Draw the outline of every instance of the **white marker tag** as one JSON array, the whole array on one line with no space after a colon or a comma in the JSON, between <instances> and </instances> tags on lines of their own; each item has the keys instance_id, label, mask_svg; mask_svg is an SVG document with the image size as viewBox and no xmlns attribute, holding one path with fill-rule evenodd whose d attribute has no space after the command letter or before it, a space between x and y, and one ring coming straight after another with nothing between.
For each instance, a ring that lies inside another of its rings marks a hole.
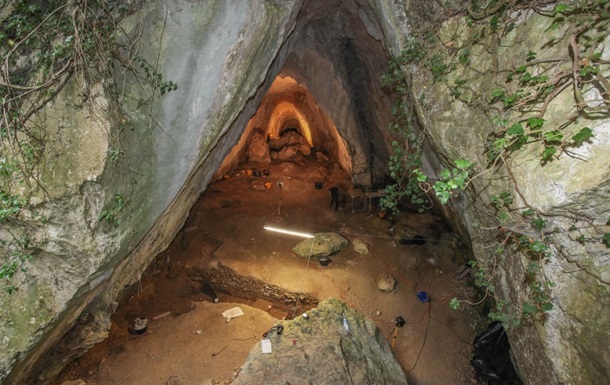
<instances>
[{"instance_id":1,"label":"white marker tag","mask_svg":"<svg viewBox=\"0 0 610 385\"><path fill-rule=\"evenodd\" d=\"M271 353L272 353L272 348L271 341L268 339L265 339L261 340L261 345L262 353L266 354Z\"/></svg>"}]
</instances>

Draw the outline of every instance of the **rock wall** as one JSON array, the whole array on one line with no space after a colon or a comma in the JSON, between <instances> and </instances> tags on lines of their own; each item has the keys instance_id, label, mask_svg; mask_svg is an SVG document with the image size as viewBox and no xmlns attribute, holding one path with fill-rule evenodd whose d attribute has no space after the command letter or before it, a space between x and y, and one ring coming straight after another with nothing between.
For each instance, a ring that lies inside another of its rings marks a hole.
<instances>
[{"instance_id":1,"label":"rock wall","mask_svg":"<svg viewBox=\"0 0 610 385\"><path fill-rule=\"evenodd\" d=\"M444 211L471 241L475 257L482 263L493 259L500 227L530 239L546 241L551 246L550 257L541 265L543 278L555 284L550 293L553 309L541 317L527 317L519 328L508 330L516 364L525 384L604 384L610 374L610 357L606 348L610 341L610 315L608 311L609 273L608 249L601 237L610 230L607 223L610 202L607 198L610 185L610 160L606 155L610 147L610 120L607 115L581 114L574 125L562 126L573 104L573 90L568 86L548 107L545 125L562 128L565 136L573 135L576 129L586 126L592 129L595 135L591 140L550 162L541 162L540 155L544 149L540 140L518 152L510 162L514 182L508 181L506 168L501 167L475 179L467 192L451 199ZM494 68L515 69L527 61L528 52L536 52L540 61L570 56L569 33L551 27L550 7L545 15L522 11L513 15L513 30L502 36L496 55L484 48L492 45L493 33L485 36L481 45L471 47L469 66L459 65L442 80L435 80L428 64L422 63L412 69L413 80L412 95L417 104L419 120L432 150L424 167L432 175L438 175L441 166L451 168L453 159L466 158L480 166L478 172L486 168L485 144L498 128L494 112L482 110L458 97L452 92L456 79L466 79L473 94L490 95L497 86L491 74ZM492 279L498 298L513 304L517 310L533 296L526 272L531 261L527 255L513 249L501 257ZM475 33L464 16L448 19L436 33L437 41L446 46L427 54L439 53L444 61L450 62L450 55L458 55L458 47ZM508 191L518 207L531 206L545 214L546 223L540 232L512 211L510 221L499 221L491 196ZM401 49L401 40L387 34L386 45ZM584 97L593 101L599 95L593 86ZM600 57L610 58L607 36ZM501 116L510 120L518 114L513 111ZM401 27L393 26L389 30L396 31Z\"/></svg>"},{"instance_id":2,"label":"rock wall","mask_svg":"<svg viewBox=\"0 0 610 385\"><path fill-rule=\"evenodd\" d=\"M41 178L50 195L33 194L32 209L21 213L19 227L11 230L30 232L39 248L26 273L13 278L19 290L11 295L1 293L0 354L0 384L21 384L50 380L66 362L105 338L109 328L109 319L121 291L138 280L143 270L157 253L163 250L180 228L193 204L255 110L263 95L258 89L264 82L278 52L291 30L302 1L270 1L255 2L231 1L150 1L123 23L122 28L134 38L139 38L138 56L154 66L164 79L176 82L179 89L161 97L127 71L113 79L119 100L104 94L102 87L90 85L98 111L87 111L80 98L77 78L41 114L54 137L44 156L49 160ZM61 337L74 327L70 341L61 342ZM111 213L109 221L99 217L104 211ZM115 157L110 150L119 150L120 154ZM152 96L152 105L144 102ZM45 221L37 220L44 213Z\"/></svg>"}]
</instances>

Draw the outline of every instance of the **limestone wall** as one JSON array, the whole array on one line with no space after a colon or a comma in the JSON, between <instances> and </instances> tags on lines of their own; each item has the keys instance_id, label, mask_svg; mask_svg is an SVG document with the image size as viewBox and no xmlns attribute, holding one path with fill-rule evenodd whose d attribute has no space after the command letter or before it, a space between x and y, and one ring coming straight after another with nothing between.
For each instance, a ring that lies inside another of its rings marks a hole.
<instances>
[{"instance_id":1,"label":"limestone wall","mask_svg":"<svg viewBox=\"0 0 610 385\"><path fill-rule=\"evenodd\" d=\"M123 23L123 28L134 38L139 38L137 55L155 68L164 78L178 84L177 90L161 97L157 89L152 105L143 102L154 94L128 71L114 79L119 98L104 95L101 87L93 89L99 111L81 111L77 78L66 88L54 103L48 105L44 116L52 139L45 155L48 160L42 179L50 195L34 194L32 211L22 212L16 231L27 231L34 235L39 246L27 272L14 278L19 290L11 295L1 293L0 352L0 384L28 383L52 378L63 364L106 336L117 296L125 287L136 282L151 259L167 245L181 226L191 206L236 139L239 133L225 134L233 127L243 127L263 95L256 90L265 80L275 57L290 31L302 1L268 1L256 2L232 1L150 1ZM124 201L124 208L117 210L111 223L99 217L102 212L116 207L118 193ZM111 159L108 150L120 144L121 156ZM75 325L76 331L61 342L61 337ZM39 359L50 351L50 355L43 366ZM116 123L117 106L123 117ZM38 220L39 213L48 218L44 223Z\"/></svg>"},{"instance_id":2,"label":"limestone wall","mask_svg":"<svg viewBox=\"0 0 610 385\"><path fill-rule=\"evenodd\" d=\"M527 318L520 328L509 331L516 364L526 384L596 384L608 382L610 363L607 347L610 343L609 280L608 248L602 240L603 233L609 231L606 221L610 212L610 202L607 198L610 185L610 159L606 155L610 147L610 121L607 116L581 114L575 125L566 128L565 136L578 127L591 127L595 138L572 150L572 156L564 154L552 162L541 162L542 144L535 143L516 155L510 164L517 184L507 182L505 169L477 178L468 192L450 200L446 212L471 240L475 256L482 263L489 260L498 243L497 230L501 224L511 231L539 240L541 232L533 228L528 221L513 217L507 222L499 222L496 211L490 203L492 195L508 190L518 206L524 207L526 202L544 213L550 213L543 231L552 248L550 258L542 264L544 277L555 284L550 293L553 309L543 317ZM502 41L497 52L498 64L483 45L473 47L470 56L472 72L459 65L446 81L434 81L430 71L423 62L413 70L413 99L417 101L418 116L434 154L430 154L424 168L431 174L439 173L441 167L451 167L454 159L463 158L471 160L484 169L487 162L484 151L488 136L498 129L492 114L467 104L452 95L451 86L456 78L467 79L472 92L489 96L495 87L489 74L495 64L500 68L516 68L525 61L528 52L536 51L538 60L551 60L558 57L569 57L570 44L566 33L550 27L551 18L522 11L514 15L515 27ZM530 260L522 254L509 252L501 258L493 279L499 298L515 304L518 309L532 295L525 273ZM402 38L394 35L396 31L409 29L394 2L388 1L378 6L386 15L382 27L387 47L395 53L404 47ZM452 47L459 47L461 42L472 36L464 17L449 19L437 33L437 42L442 41L447 46L437 51L449 62ZM573 90L568 87L548 107L545 124L559 126L572 111ZM587 100L595 100L598 91L590 87ZM610 57L606 38L602 58ZM515 117L509 113L504 118Z\"/></svg>"}]
</instances>

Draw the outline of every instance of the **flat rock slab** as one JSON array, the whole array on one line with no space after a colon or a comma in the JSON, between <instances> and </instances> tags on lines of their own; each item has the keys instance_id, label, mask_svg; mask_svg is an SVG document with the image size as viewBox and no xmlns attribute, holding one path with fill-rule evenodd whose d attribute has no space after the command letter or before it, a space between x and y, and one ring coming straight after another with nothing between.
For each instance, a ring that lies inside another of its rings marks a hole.
<instances>
[{"instance_id":1,"label":"flat rock slab","mask_svg":"<svg viewBox=\"0 0 610 385\"><path fill-rule=\"evenodd\" d=\"M338 233L330 232L328 233L316 233L313 239L306 239L295 246L292 250L297 254L305 258L312 257L323 257L328 256L344 249L348 245L349 241Z\"/></svg>"},{"instance_id":2,"label":"flat rock slab","mask_svg":"<svg viewBox=\"0 0 610 385\"><path fill-rule=\"evenodd\" d=\"M237 385L263 384L270 385L299 385L322 384L397 385L408 384L406 377L385 338L375 325L373 321L350 309L342 302L336 299L329 299L320 303L317 308L307 312L307 317L300 316L290 321L282 321L283 331L281 335L271 331L267 337L271 343L272 353L261 353L261 341L254 347L239 374L232 384Z\"/></svg>"}]
</instances>

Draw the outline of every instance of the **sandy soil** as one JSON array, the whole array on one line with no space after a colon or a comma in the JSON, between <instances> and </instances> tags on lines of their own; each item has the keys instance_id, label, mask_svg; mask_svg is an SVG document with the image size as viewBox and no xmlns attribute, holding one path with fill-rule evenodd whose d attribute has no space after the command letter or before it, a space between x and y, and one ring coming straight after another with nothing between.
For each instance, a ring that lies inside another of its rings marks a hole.
<instances>
[{"instance_id":1,"label":"sandy soil","mask_svg":"<svg viewBox=\"0 0 610 385\"><path fill-rule=\"evenodd\" d=\"M394 218L379 219L374 208L369 211L366 202L354 202L353 211L348 198L345 208L329 208L331 186L350 188L348 179L334 167L315 160L296 163L281 163L263 166L270 174L258 178L243 171L257 166L246 164L229 174L227 178L211 184L193 209L183 229L168 249L157 257L130 298L116 312L110 337L68 367L58 382L81 379L88 384L157 384L164 385L229 383L255 343L277 318L294 316L297 310L264 301L245 300L219 292L220 303L214 304L210 295L190 272L190 267L198 264L219 262L241 274L256 278L290 291L310 293L320 300L334 296L373 319L394 346L394 352L412 385L477 384L470 363L470 342L485 323L472 308L453 312L447 304L454 297L468 297L472 294L467 282L457 280L454 274L464 262L456 239L441 219L430 214L406 213ZM370 253L363 255L356 253L352 246L332 256L330 266L322 267L315 258L310 261L293 253L292 248L302 239L263 230L265 224L311 232L338 232L351 241L357 238L367 243ZM137 316L151 319L147 333L133 336L127 330ZM422 235L427 242L420 246L399 244L400 232L406 229L411 235ZM377 289L377 281L387 274L398 281L395 290L389 294ZM226 324L220 313L233 306L240 306L246 314ZM397 316L402 316L407 322L392 338ZM431 302L419 302L416 293L423 290L429 294ZM316 189L313 183L326 175L322 189Z\"/></svg>"}]
</instances>

